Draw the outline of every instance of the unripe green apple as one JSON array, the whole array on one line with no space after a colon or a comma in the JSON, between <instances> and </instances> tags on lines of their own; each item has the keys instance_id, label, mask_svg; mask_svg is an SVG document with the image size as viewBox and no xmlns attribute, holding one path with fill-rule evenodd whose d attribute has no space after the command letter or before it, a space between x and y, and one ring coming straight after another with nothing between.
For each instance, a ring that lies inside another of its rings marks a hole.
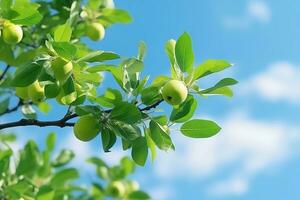
<instances>
[{"instance_id":1,"label":"unripe green apple","mask_svg":"<svg viewBox=\"0 0 300 200\"><path fill-rule=\"evenodd\" d=\"M19 43L22 39L23 35L23 32L21 26L17 25L16 25L8 21L5 21L3 25L3 40L8 44L15 44Z\"/></svg>"},{"instance_id":2,"label":"unripe green apple","mask_svg":"<svg viewBox=\"0 0 300 200\"><path fill-rule=\"evenodd\" d=\"M29 86L28 87L28 95L31 100L35 103L38 103L44 100L45 96L44 91L44 87L40 85L41 84L37 81L36 81Z\"/></svg>"},{"instance_id":3,"label":"unripe green apple","mask_svg":"<svg viewBox=\"0 0 300 200\"><path fill-rule=\"evenodd\" d=\"M164 100L168 103L172 105L178 105L185 101L187 97L188 93L188 90L184 83L184 82L177 80L170 80L170 81L166 83L162 89L162 95Z\"/></svg>"},{"instance_id":4,"label":"unripe green apple","mask_svg":"<svg viewBox=\"0 0 300 200\"><path fill-rule=\"evenodd\" d=\"M65 60L59 57L52 61L51 66L54 73L55 78L62 84L68 79L71 74L73 69L73 65L72 62L68 61Z\"/></svg>"},{"instance_id":5,"label":"unripe green apple","mask_svg":"<svg viewBox=\"0 0 300 200\"><path fill-rule=\"evenodd\" d=\"M107 194L113 197L123 197L125 195L126 191L126 189L124 183L120 181L115 181L111 182L108 186L106 192L107 190Z\"/></svg>"},{"instance_id":6,"label":"unripe green apple","mask_svg":"<svg viewBox=\"0 0 300 200\"><path fill-rule=\"evenodd\" d=\"M28 100L29 98L28 91L28 87L16 87L16 91L15 89L16 93L16 97L17 96L22 99L24 100Z\"/></svg>"},{"instance_id":7,"label":"unripe green apple","mask_svg":"<svg viewBox=\"0 0 300 200\"><path fill-rule=\"evenodd\" d=\"M82 141L89 141L96 137L97 135L100 131L100 125L98 120L92 115L83 115L85 116L81 116L77 122L75 123L74 128L73 130L76 137L78 139Z\"/></svg>"},{"instance_id":8,"label":"unripe green apple","mask_svg":"<svg viewBox=\"0 0 300 200\"><path fill-rule=\"evenodd\" d=\"M102 24L93 22L93 23L88 24L86 28L86 34L91 40L95 41L102 40L104 38L105 34L105 30Z\"/></svg>"}]
</instances>

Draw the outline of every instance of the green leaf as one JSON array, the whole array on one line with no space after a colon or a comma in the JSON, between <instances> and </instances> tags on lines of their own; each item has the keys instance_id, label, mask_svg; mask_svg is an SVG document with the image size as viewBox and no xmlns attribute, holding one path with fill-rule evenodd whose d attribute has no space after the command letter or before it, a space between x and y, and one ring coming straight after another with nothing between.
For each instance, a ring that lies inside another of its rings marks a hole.
<instances>
[{"instance_id":1,"label":"green leaf","mask_svg":"<svg viewBox=\"0 0 300 200\"><path fill-rule=\"evenodd\" d=\"M124 122L129 124L133 124L136 123L141 120L141 113L138 108L134 105L126 102L121 102L123 103L119 103L112 111L110 115L110 118L116 120Z\"/></svg>"},{"instance_id":2,"label":"green leaf","mask_svg":"<svg viewBox=\"0 0 300 200\"><path fill-rule=\"evenodd\" d=\"M134 172L135 168L135 163L128 157L123 157L120 162L121 168L122 166L124 173L125 171L125 175L128 175Z\"/></svg>"},{"instance_id":3,"label":"green leaf","mask_svg":"<svg viewBox=\"0 0 300 200\"><path fill-rule=\"evenodd\" d=\"M45 85L44 92L45 90L45 96L48 98L52 98L56 97L59 93L60 89L58 85L56 83L53 83Z\"/></svg>"},{"instance_id":4,"label":"green leaf","mask_svg":"<svg viewBox=\"0 0 300 200\"><path fill-rule=\"evenodd\" d=\"M33 141L29 141L25 146L23 150L20 153L20 160L17 166L16 170L16 174L18 175L22 175L26 176L31 177L36 174L36 171L40 165L41 161L41 160L38 148L35 142Z\"/></svg>"},{"instance_id":5,"label":"green leaf","mask_svg":"<svg viewBox=\"0 0 300 200\"><path fill-rule=\"evenodd\" d=\"M238 83L235 79L229 78L225 78L220 81L214 86L210 88L203 90L198 93L202 94L211 94L215 91L228 86L234 85Z\"/></svg>"},{"instance_id":6,"label":"green leaf","mask_svg":"<svg viewBox=\"0 0 300 200\"><path fill-rule=\"evenodd\" d=\"M215 122L208 120L194 119L187 122L182 125L180 130L182 133L184 135L188 137L195 138L206 138L211 137L217 134L221 129Z\"/></svg>"},{"instance_id":7,"label":"green leaf","mask_svg":"<svg viewBox=\"0 0 300 200\"><path fill-rule=\"evenodd\" d=\"M151 198L148 194L142 191L133 191L135 192L131 192L128 196L127 199L130 200L150 200Z\"/></svg>"},{"instance_id":8,"label":"green leaf","mask_svg":"<svg viewBox=\"0 0 300 200\"><path fill-rule=\"evenodd\" d=\"M77 50L75 45L72 44L67 42L52 42L52 44L53 48L58 55L68 60L72 60L73 59L75 55Z\"/></svg>"},{"instance_id":9,"label":"green leaf","mask_svg":"<svg viewBox=\"0 0 300 200\"><path fill-rule=\"evenodd\" d=\"M227 68L232 66L233 65L224 60L208 60L201 64L197 67L194 69L193 74L194 80L196 80L203 77L211 74L214 73L222 71Z\"/></svg>"},{"instance_id":10,"label":"green leaf","mask_svg":"<svg viewBox=\"0 0 300 200\"><path fill-rule=\"evenodd\" d=\"M160 87L152 86L149 87L144 89L143 90L141 93L141 99L143 103L143 104L147 105L151 105L157 102L162 99L162 97L160 91Z\"/></svg>"},{"instance_id":11,"label":"green leaf","mask_svg":"<svg viewBox=\"0 0 300 200\"><path fill-rule=\"evenodd\" d=\"M177 41L176 43L175 50L175 54L177 63L179 66L182 72L186 72L191 71L193 66L194 60L194 55L192 47L192 41L188 33L184 32Z\"/></svg>"},{"instance_id":12,"label":"green leaf","mask_svg":"<svg viewBox=\"0 0 300 200\"><path fill-rule=\"evenodd\" d=\"M126 123L121 121L114 120L110 120L110 125L112 126L108 127L112 130L110 131L114 131L115 134L117 134L123 138L123 139L127 140L132 141L139 137L140 137L141 133L139 128L136 126L129 124Z\"/></svg>"},{"instance_id":13,"label":"green leaf","mask_svg":"<svg viewBox=\"0 0 300 200\"><path fill-rule=\"evenodd\" d=\"M101 105L105 107L113 107L118 104L122 102L122 95L119 90L110 88L108 88L104 93L104 95L97 97L96 102L97 102Z\"/></svg>"},{"instance_id":14,"label":"green leaf","mask_svg":"<svg viewBox=\"0 0 300 200\"><path fill-rule=\"evenodd\" d=\"M38 75L39 76L42 69L42 66L36 63L31 63L22 67L18 68L14 75L13 79L11 81L11 85L17 87L25 87L31 84L38 79Z\"/></svg>"},{"instance_id":15,"label":"green leaf","mask_svg":"<svg viewBox=\"0 0 300 200\"><path fill-rule=\"evenodd\" d=\"M56 134L54 133L50 133L47 137L46 141L47 151L52 152L54 148L56 140Z\"/></svg>"},{"instance_id":16,"label":"green leaf","mask_svg":"<svg viewBox=\"0 0 300 200\"><path fill-rule=\"evenodd\" d=\"M131 154L133 159L135 162L136 163L141 166L144 166L147 159L148 154L148 150L147 141L145 137L140 137L133 141L132 151Z\"/></svg>"},{"instance_id":17,"label":"green leaf","mask_svg":"<svg viewBox=\"0 0 300 200\"><path fill-rule=\"evenodd\" d=\"M72 152L74 151L63 149L59 154L54 160L52 163L52 166L57 167L58 167L68 164L75 156L76 155Z\"/></svg>"},{"instance_id":18,"label":"green leaf","mask_svg":"<svg viewBox=\"0 0 300 200\"><path fill-rule=\"evenodd\" d=\"M105 61L112 60L120 58L121 57L117 54L113 52L98 51L94 51L82 57L75 61L78 62L101 62Z\"/></svg>"},{"instance_id":19,"label":"green leaf","mask_svg":"<svg viewBox=\"0 0 300 200\"><path fill-rule=\"evenodd\" d=\"M170 136L164 130L162 126L156 122L152 120L151 119L149 126L150 124L150 134L151 138L159 149L163 150L167 150L171 148L172 148L173 145Z\"/></svg>"},{"instance_id":20,"label":"green leaf","mask_svg":"<svg viewBox=\"0 0 300 200\"><path fill-rule=\"evenodd\" d=\"M112 9L106 8L102 10L102 13L101 20L109 21L107 22L111 23L129 23L133 20L132 19L130 15L127 11L119 9Z\"/></svg>"},{"instance_id":21,"label":"green leaf","mask_svg":"<svg viewBox=\"0 0 300 200\"><path fill-rule=\"evenodd\" d=\"M171 65L174 66L175 62L175 49L176 41L172 39L168 41L167 42L165 46L165 50L169 58Z\"/></svg>"},{"instance_id":22,"label":"green leaf","mask_svg":"<svg viewBox=\"0 0 300 200\"><path fill-rule=\"evenodd\" d=\"M151 152L151 158L152 162L155 160L156 156L156 149L154 141L152 140L150 135L151 133L150 134L150 129L145 129L145 136L147 141L147 145L149 148Z\"/></svg>"},{"instance_id":23,"label":"green leaf","mask_svg":"<svg viewBox=\"0 0 300 200\"><path fill-rule=\"evenodd\" d=\"M110 129L106 129L106 128L102 130L101 133L102 145L104 152L110 152L110 148L114 147L113 146L116 142L116 136Z\"/></svg>"},{"instance_id":24,"label":"green leaf","mask_svg":"<svg viewBox=\"0 0 300 200\"><path fill-rule=\"evenodd\" d=\"M75 111L77 115L81 116L89 114L93 114L95 116L99 116L102 112L100 108L98 107L100 106L86 105L78 105L80 106L76 106Z\"/></svg>"},{"instance_id":25,"label":"green leaf","mask_svg":"<svg viewBox=\"0 0 300 200\"><path fill-rule=\"evenodd\" d=\"M44 113L48 113L51 109L52 108L51 104L50 104L46 102L42 102L38 104L38 107L40 111Z\"/></svg>"},{"instance_id":26,"label":"green leaf","mask_svg":"<svg viewBox=\"0 0 300 200\"><path fill-rule=\"evenodd\" d=\"M71 26L67 23L62 25L57 26L54 32L54 41L57 42L69 42L71 38L72 34L72 30Z\"/></svg>"},{"instance_id":27,"label":"green leaf","mask_svg":"<svg viewBox=\"0 0 300 200\"><path fill-rule=\"evenodd\" d=\"M7 172L9 170L10 164L10 159L13 154L13 151L10 149L6 150L1 150L0 153L0 171L3 172ZM3 140L1 139L1 141L5 141Z\"/></svg>"},{"instance_id":28,"label":"green leaf","mask_svg":"<svg viewBox=\"0 0 300 200\"><path fill-rule=\"evenodd\" d=\"M170 121L178 123L181 123L186 121L192 118L193 115L197 107L197 101L192 97L194 96L188 96L187 100L183 103L177 108L173 108L170 118Z\"/></svg>"},{"instance_id":29,"label":"green leaf","mask_svg":"<svg viewBox=\"0 0 300 200\"><path fill-rule=\"evenodd\" d=\"M33 187L30 183L30 182L25 179L21 179L23 180L20 180L16 183L12 185L8 186L8 188L6 188L6 190L15 192L19 194L24 194L28 191L33 189Z\"/></svg>"},{"instance_id":30,"label":"green leaf","mask_svg":"<svg viewBox=\"0 0 300 200\"><path fill-rule=\"evenodd\" d=\"M137 55L138 60L144 61L142 60L144 59L147 49L146 45L144 41L142 41L139 43L138 52L138 57Z\"/></svg>"},{"instance_id":31,"label":"green leaf","mask_svg":"<svg viewBox=\"0 0 300 200\"><path fill-rule=\"evenodd\" d=\"M37 195L37 200L50 200L54 199L55 192L52 188L48 186L43 186L45 187L41 187L38 192Z\"/></svg>"},{"instance_id":32,"label":"green leaf","mask_svg":"<svg viewBox=\"0 0 300 200\"><path fill-rule=\"evenodd\" d=\"M107 167L106 163L102 160L100 158L94 157L90 157L92 158L88 158L86 161L89 163L93 164L98 167L104 166Z\"/></svg>"},{"instance_id":33,"label":"green leaf","mask_svg":"<svg viewBox=\"0 0 300 200\"><path fill-rule=\"evenodd\" d=\"M11 20L13 23L22 25L27 26L31 26L36 24L40 22L43 17L42 16L38 11L38 9L40 6L40 5L36 3L32 3L26 0L16 0L14 5L11 9L17 13L17 16L12 18Z\"/></svg>"},{"instance_id":34,"label":"green leaf","mask_svg":"<svg viewBox=\"0 0 300 200\"><path fill-rule=\"evenodd\" d=\"M78 169L72 168L67 168L69 169L64 169L56 173L55 173L50 182L51 186L54 188L59 188L63 187L66 183L72 180L79 178L79 174L77 170Z\"/></svg>"},{"instance_id":35,"label":"green leaf","mask_svg":"<svg viewBox=\"0 0 300 200\"><path fill-rule=\"evenodd\" d=\"M10 99L8 98L6 98L0 102L0 114L2 114L7 111L8 107L9 107L9 103Z\"/></svg>"}]
</instances>

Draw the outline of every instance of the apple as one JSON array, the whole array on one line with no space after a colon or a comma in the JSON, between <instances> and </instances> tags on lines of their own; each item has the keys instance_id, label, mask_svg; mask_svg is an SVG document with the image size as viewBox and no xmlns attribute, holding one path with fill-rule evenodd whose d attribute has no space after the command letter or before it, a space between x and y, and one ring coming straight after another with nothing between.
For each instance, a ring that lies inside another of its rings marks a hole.
<instances>
[{"instance_id":1,"label":"apple","mask_svg":"<svg viewBox=\"0 0 300 200\"><path fill-rule=\"evenodd\" d=\"M45 96L44 91L44 87L40 85L41 84L37 81L35 81L35 82L28 86L28 95L31 100L35 103L42 102L40 101L44 100Z\"/></svg>"},{"instance_id":2,"label":"apple","mask_svg":"<svg viewBox=\"0 0 300 200\"><path fill-rule=\"evenodd\" d=\"M178 105L182 103L186 100L188 94L188 90L184 82L177 80L171 80L167 82L162 89L162 95L164 100L171 105Z\"/></svg>"},{"instance_id":3,"label":"apple","mask_svg":"<svg viewBox=\"0 0 300 200\"><path fill-rule=\"evenodd\" d=\"M15 92L16 90L16 96L17 96L23 100L28 100L29 98L28 91L28 87L16 87Z\"/></svg>"},{"instance_id":4,"label":"apple","mask_svg":"<svg viewBox=\"0 0 300 200\"><path fill-rule=\"evenodd\" d=\"M98 120L92 115L83 115L85 116L81 116L77 122L75 123L74 128L73 130L76 137L78 139L82 141L89 141L96 137L100 131L100 124Z\"/></svg>"},{"instance_id":5,"label":"apple","mask_svg":"<svg viewBox=\"0 0 300 200\"><path fill-rule=\"evenodd\" d=\"M95 41L102 40L104 38L105 34L105 30L102 24L94 22L89 24L88 24L86 28L86 34L91 40Z\"/></svg>"},{"instance_id":6,"label":"apple","mask_svg":"<svg viewBox=\"0 0 300 200\"><path fill-rule=\"evenodd\" d=\"M123 197L125 194L126 193L126 189L124 183L120 181L114 181L112 182L108 185L108 186L106 190L108 195L112 196L113 197Z\"/></svg>"},{"instance_id":7,"label":"apple","mask_svg":"<svg viewBox=\"0 0 300 200\"><path fill-rule=\"evenodd\" d=\"M14 24L8 21L5 21L3 25L3 40L8 44L16 44L20 42L22 40L23 36L23 32L21 26L17 25Z\"/></svg>"},{"instance_id":8,"label":"apple","mask_svg":"<svg viewBox=\"0 0 300 200\"><path fill-rule=\"evenodd\" d=\"M55 78L62 84L68 79L71 74L73 69L73 65L71 61L67 61L59 57L52 61L51 66L54 73Z\"/></svg>"}]
</instances>

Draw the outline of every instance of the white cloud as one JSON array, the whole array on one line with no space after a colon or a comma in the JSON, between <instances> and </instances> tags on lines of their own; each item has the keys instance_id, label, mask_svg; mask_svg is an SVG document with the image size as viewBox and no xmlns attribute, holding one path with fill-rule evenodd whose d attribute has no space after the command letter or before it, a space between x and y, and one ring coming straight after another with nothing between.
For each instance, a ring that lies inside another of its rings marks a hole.
<instances>
[{"instance_id":1,"label":"white cloud","mask_svg":"<svg viewBox=\"0 0 300 200\"><path fill-rule=\"evenodd\" d=\"M168 186L160 185L154 188L150 189L149 188L150 193L151 197L155 200L161 200L172 199L172 196L174 193L173 189L170 187Z\"/></svg>"},{"instance_id":2,"label":"white cloud","mask_svg":"<svg viewBox=\"0 0 300 200\"><path fill-rule=\"evenodd\" d=\"M218 195L241 194L247 192L250 181L253 176L263 172L267 169L280 164L289 157L291 153L295 148L294 142L298 141L295 133L299 133L299 129L294 129L287 125L275 122L263 121L255 120L243 113L234 113L220 123L223 128L222 132L213 138L197 140L188 139L178 135L173 136L175 140L176 152L170 152L167 156L161 153L155 165L155 171L158 176L167 179L177 179L184 178L185 180L190 179L194 181L211 177L219 173L225 173L227 178L224 180L219 180L208 188L208 193L213 195L218 194Z\"/></svg>"},{"instance_id":3,"label":"white cloud","mask_svg":"<svg viewBox=\"0 0 300 200\"><path fill-rule=\"evenodd\" d=\"M291 103L300 103L300 92L299 88L300 82L300 67L299 67L288 62L278 62L272 64L264 71L251 78L246 82L241 84L240 90L243 95L251 95L255 94L260 96L270 101L276 102L281 100L285 101L289 101Z\"/></svg>"},{"instance_id":4,"label":"white cloud","mask_svg":"<svg viewBox=\"0 0 300 200\"><path fill-rule=\"evenodd\" d=\"M223 21L224 25L228 28L237 28L242 29L246 28L250 26L254 23L256 22L263 23L268 23L271 19L271 14L272 16L271 10L269 6L266 2L262 1L256 1L250 0L252 1L249 1L246 8L244 12L241 16L229 16L225 17Z\"/></svg>"}]
</instances>

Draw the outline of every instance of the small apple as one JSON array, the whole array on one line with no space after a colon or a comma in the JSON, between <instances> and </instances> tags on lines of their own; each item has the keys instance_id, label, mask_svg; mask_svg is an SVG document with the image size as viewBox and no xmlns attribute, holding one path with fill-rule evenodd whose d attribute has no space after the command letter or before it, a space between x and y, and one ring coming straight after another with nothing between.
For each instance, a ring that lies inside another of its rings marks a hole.
<instances>
[{"instance_id":1,"label":"small apple","mask_svg":"<svg viewBox=\"0 0 300 200\"><path fill-rule=\"evenodd\" d=\"M3 40L8 44L16 44L20 42L22 40L23 36L23 32L21 26L17 25L14 24L8 21L5 21L3 25Z\"/></svg>"},{"instance_id":2,"label":"small apple","mask_svg":"<svg viewBox=\"0 0 300 200\"><path fill-rule=\"evenodd\" d=\"M17 96L23 100L28 100L29 98L28 91L28 87L16 87L15 92L16 90L16 96Z\"/></svg>"},{"instance_id":3,"label":"small apple","mask_svg":"<svg viewBox=\"0 0 300 200\"><path fill-rule=\"evenodd\" d=\"M185 101L187 97L188 93L188 90L184 82L177 80L171 80L167 82L162 89L162 95L164 100L171 105L178 105Z\"/></svg>"},{"instance_id":4,"label":"small apple","mask_svg":"<svg viewBox=\"0 0 300 200\"><path fill-rule=\"evenodd\" d=\"M51 66L54 73L55 78L62 84L68 79L71 74L73 69L73 65L72 62L68 61L65 60L59 57L52 61Z\"/></svg>"},{"instance_id":5,"label":"small apple","mask_svg":"<svg viewBox=\"0 0 300 200\"><path fill-rule=\"evenodd\" d=\"M74 128L73 130L76 137L78 139L82 141L89 141L96 137L100 131L100 125L98 120L92 115L83 115L85 116L81 116L77 122L75 123Z\"/></svg>"},{"instance_id":6,"label":"small apple","mask_svg":"<svg viewBox=\"0 0 300 200\"><path fill-rule=\"evenodd\" d=\"M95 41L102 40L104 38L105 34L105 29L102 24L93 22L94 23L89 23L86 28L86 34L91 40Z\"/></svg>"},{"instance_id":7,"label":"small apple","mask_svg":"<svg viewBox=\"0 0 300 200\"><path fill-rule=\"evenodd\" d=\"M126 193L126 189L124 183L120 181L114 181L112 182L108 185L108 186L106 190L108 195L112 196L113 197L123 197L125 194Z\"/></svg>"},{"instance_id":8,"label":"small apple","mask_svg":"<svg viewBox=\"0 0 300 200\"><path fill-rule=\"evenodd\" d=\"M44 91L44 87L40 85L41 84L37 81L35 81L35 82L28 86L28 95L31 100L35 103L38 103L44 100L45 96Z\"/></svg>"}]
</instances>

